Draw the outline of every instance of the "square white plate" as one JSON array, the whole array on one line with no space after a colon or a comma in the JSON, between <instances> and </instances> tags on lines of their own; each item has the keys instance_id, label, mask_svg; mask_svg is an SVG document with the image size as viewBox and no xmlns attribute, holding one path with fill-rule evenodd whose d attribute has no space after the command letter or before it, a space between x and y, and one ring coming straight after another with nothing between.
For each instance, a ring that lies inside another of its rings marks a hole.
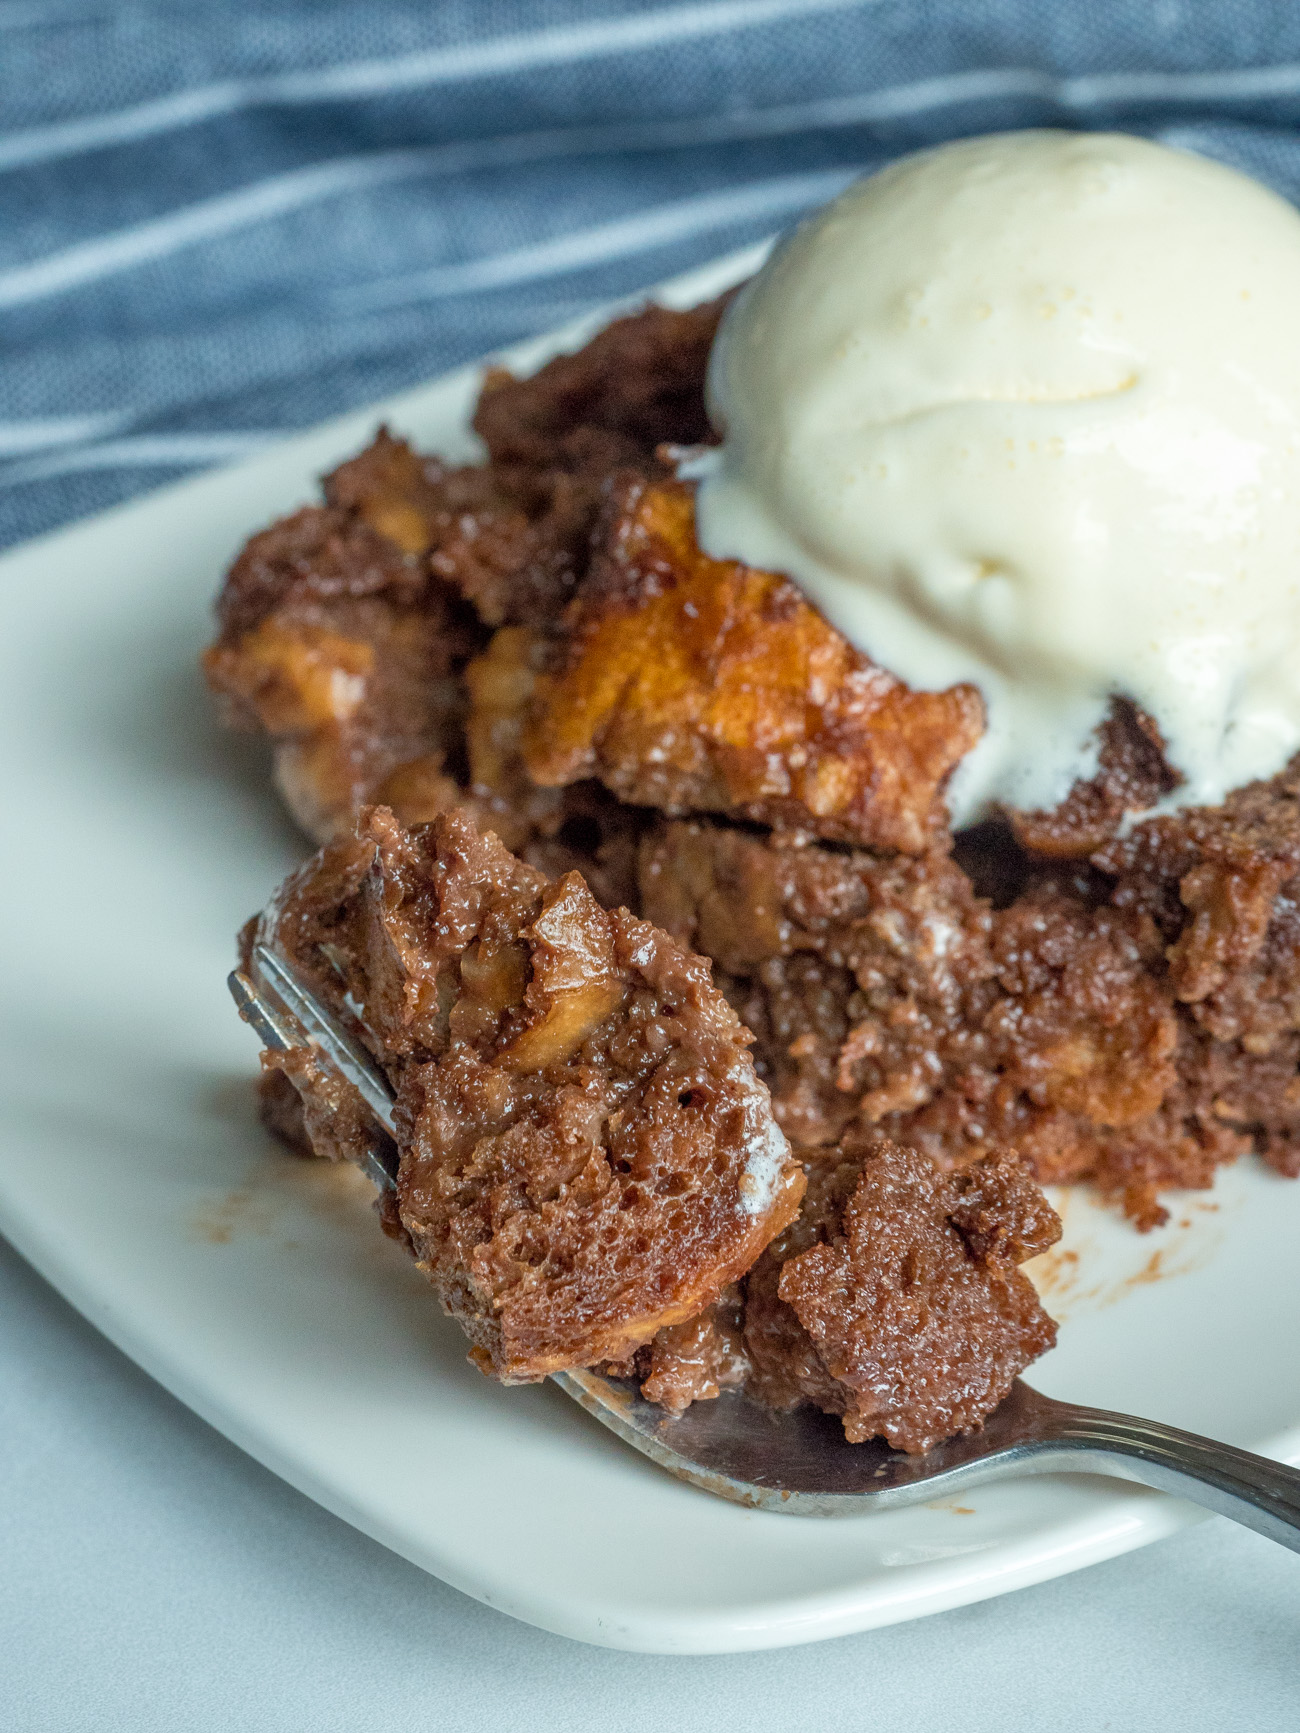
<instances>
[{"instance_id":1,"label":"square white plate","mask_svg":"<svg viewBox=\"0 0 1300 1733\"><path fill-rule=\"evenodd\" d=\"M829 1522L746 1511L676 1483L617 1441L550 1386L507 1392L479 1376L415 1269L376 1229L363 1179L273 1151L252 1115L253 1044L225 996L235 930L305 850L274 801L260 751L220 734L195 667L222 572L248 532L312 497L315 476L365 443L381 416L428 447L463 455L478 370L467 369L404 397L24 547L0 559L0 735L4 756L5 985L0 1057L8 1075L0 1102L0 1229L75 1306L173 1393L294 1486L403 1555L483 1601L559 1633L616 1647L667 1652L741 1650L810 1641L932 1612L1048 1578L1158 1538L1193 1518L1189 1508L1134 1487L1081 1477L1029 1478L915 1509ZM1225 1173L1215 1194L1179 1200L1169 1227L1143 1239L1075 1193L1067 1201L1067 1249L1042 1270L1050 1307L1065 1320L1060 1346L1033 1374L1046 1392L1145 1414L1280 1455L1300 1453L1300 1371L1289 1322L1300 1308L1300 1189L1248 1163ZM668 285L661 297L687 306L753 268L753 250ZM581 336L573 329L506 357L522 367Z\"/></svg>"}]
</instances>

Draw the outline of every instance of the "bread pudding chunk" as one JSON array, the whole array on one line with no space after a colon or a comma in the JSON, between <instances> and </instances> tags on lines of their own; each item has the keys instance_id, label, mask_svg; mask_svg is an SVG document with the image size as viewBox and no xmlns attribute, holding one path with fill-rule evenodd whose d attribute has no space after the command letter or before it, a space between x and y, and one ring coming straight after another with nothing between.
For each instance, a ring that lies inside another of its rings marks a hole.
<instances>
[{"instance_id":1,"label":"bread pudding chunk","mask_svg":"<svg viewBox=\"0 0 1300 1733\"><path fill-rule=\"evenodd\" d=\"M771 1247L750 1279L747 1331L754 1394L781 1408L804 1400L840 1416L851 1443L883 1436L894 1448L921 1453L947 1437L976 1428L1007 1394L1017 1374L1055 1342L1055 1327L1018 1265L1056 1242L1062 1226L1017 1156L999 1150L958 1173L946 1173L919 1151L851 1132L831 1162L813 1174L804 1211L795 1225Z\"/></svg>"},{"instance_id":2,"label":"bread pudding chunk","mask_svg":"<svg viewBox=\"0 0 1300 1733\"><path fill-rule=\"evenodd\" d=\"M727 1391L743 1388L752 1369L743 1338L744 1299L741 1285L730 1286L708 1310L682 1323L659 1330L651 1344L639 1351L632 1369L641 1380L641 1395L677 1416L695 1401L712 1399Z\"/></svg>"},{"instance_id":3,"label":"bread pudding chunk","mask_svg":"<svg viewBox=\"0 0 1300 1733\"><path fill-rule=\"evenodd\" d=\"M1117 883L1093 866L1085 875L1022 859L1023 882L1004 908L980 896L954 856L887 857L754 836L724 825L673 821L648 832L640 845L640 888L645 916L716 961L719 984L756 1038L754 1055L786 1134L799 1145L830 1146L854 1119L953 1168L1002 1145L1016 1148L1044 1184L1086 1181L1118 1201L1144 1229L1162 1221L1161 1190L1211 1184L1216 1166L1243 1153L1240 1125L1268 1126L1258 1146L1274 1163L1285 1162L1298 1105L1282 1093L1295 1076L1295 1036L1285 1034L1293 939L1276 912L1265 940L1275 881L1294 871L1280 852L1268 878L1254 854L1232 856L1263 903L1233 892L1218 901L1256 922L1259 963L1251 980L1250 1069L1209 1045L1204 1025L1237 1036L1223 1013L1243 1008L1245 978L1191 1005L1179 999L1179 964L1209 920L1182 949L1172 944L1188 912L1181 898L1208 883L1185 848L1162 867L1143 838L1153 825L1135 827L1124 848L1135 864ZM1190 820L1180 814L1169 835L1186 838Z\"/></svg>"},{"instance_id":4,"label":"bread pudding chunk","mask_svg":"<svg viewBox=\"0 0 1300 1733\"><path fill-rule=\"evenodd\" d=\"M532 1382L562 1368L625 1360L659 1331L694 1318L714 1303L796 1213L806 1183L746 1052L751 1038L711 982L708 963L625 910L604 911L576 871L551 882L457 813L407 832L384 807L364 813L355 838L326 851L289 883L263 933L314 976L318 991L354 1012L396 1087L400 1157L395 1206L401 1227L445 1306L462 1324L481 1368L508 1383Z\"/></svg>"},{"instance_id":5,"label":"bread pudding chunk","mask_svg":"<svg viewBox=\"0 0 1300 1733\"><path fill-rule=\"evenodd\" d=\"M844 841L916 853L926 849L947 821L941 797L946 779L983 731L983 705L972 687L915 692L860 653L783 577L703 555L695 541L694 492L681 482L633 479L614 489L605 519L594 535L592 564L556 631L501 633L484 659L513 667L524 708L523 753L532 781L553 786L596 775L622 800L675 813L711 811Z\"/></svg>"},{"instance_id":6,"label":"bread pudding chunk","mask_svg":"<svg viewBox=\"0 0 1300 1733\"><path fill-rule=\"evenodd\" d=\"M276 780L295 818L318 842L348 831L358 809L393 777L408 806L437 810L456 800L454 771L465 705L459 670L482 642L481 628L458 594L351 508L332 506L306 508L250 539L228 576L219 606L221 634L204 656L204 670L229 722L266 734L274 747ZM371 453L408 450L382 435Z\"/></svg>"}]
</instances>

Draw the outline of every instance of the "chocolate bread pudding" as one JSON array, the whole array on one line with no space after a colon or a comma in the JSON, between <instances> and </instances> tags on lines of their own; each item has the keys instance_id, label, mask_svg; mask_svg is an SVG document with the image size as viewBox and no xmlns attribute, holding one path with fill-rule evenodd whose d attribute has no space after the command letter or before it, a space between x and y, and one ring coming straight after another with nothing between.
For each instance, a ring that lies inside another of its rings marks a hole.
<instances>
[{"instance_id":1,"label":"chocolate bread pudding","mask_svg":"<svg viewBox=\"0 0 1300 1733\"><path fill-rule=\"evenodd\" d=\"M284 955L369 1046L394 1088L398 1159L395 1189L382 1200L385 1229L408 1248L468 1337L478 1366L506 1383L532 1382L565 1368L595 1366L640 1379L643 1394L673 1412L741 1385L777 1408L806 1400L842 1417L850 1441L878 1436L917 1451L983 1419L1026 1365L1054 1341L1054 1329L1017 1264L1056 1240L1060 1224L1018 1156L998 1151L954 1175L924 1154L848 1133L832 1151L793 1150L747 1052L753 1038L712 982L709 962L626 909L604 910L576 870L550 880L456 810L408 830L378 805L292 877L244 938ZM376 1131L360 1099L308 1047L266 1056L268 1124L326 1159L363 1161ZM286 1084L301 1113L286 1114Z\"/></svg>"},{"instance_id":2,"label":"chocolate bread pudding","mask_svg":"<svg viewBox=\"0 0 1300 1733\"><path fill-rule=\"evenodd\" d=\"M851 1443L882 1436L895 1448L920 1453L955 1433L972 1429L1004 1398L1020 1370L1055 1343L1055 1329L1018 1264L1055 1244L1061 1225L1021 1161L1009 1150L990 1154L951 1174L920 1153L859 1132L846 1134L832 1162L817 1166L800 1219L767 1249L749 1277L745 1340L751 1357L750 1394L778 1409L802 1399L841 1417Z\"/></svg>"},{"instance_id":3,"label":"chocolate bread pudding","mask_svg":"<svg viewBox=\"0 0 1300 1733\"><path fill-rule=\"evenodd\" d=\"M412 1250L488 1372L518 1382L568 1366L615 1366L670 1412L740 1387L769 1406L811 1403L843 1417L847 1435L917 1451L980 1422L1055 1332L1019 1267L1060 1233L1039 1184L1088 1184L1146 1230L1166 1219L1165 1191L1211 1186L1217 1167L1252 1152L1285 1176L1300 1175L1300 757L1204 801L1161 723L1128 689L1109 691L1075 776L1048 801L953 795L999 726L996 692L964 677L911 683L854 642L835 589L721 552L704 381L726 299L684 312L651 305L524 379L489 371L474 420L487 460L455 468L385 431L324 481L324 500L254 536L227 576L206 673L230 720L268 736L285 800L324 851L285 888L264 930L359 1027L398 1091L401 1176L385 1225ZM369 1132L307 1055L268 1061L267 1122L294 1146L346 1158Z\"/></svg>"},{"instance_id":4,"label":"chocolate bread pudding","mask_svg":"<svg viewBox=\"0 0 1300 1733\"><path fill-rule=\"evenodd\" d=\"M505 1382L530 1382L562 1368L626 1360L656 1334L709 1308L796 1214L806 1183L747 1053L750 1037L709 979L707 963L626 910L604 911L577 872L549 881L456 811L409 832L380 806L366 811L354 834L328 848L286 885L258 935L296 963L326 1001L357 1019L395 1088L402 1160L390 1219L473 1344L473 1358Z\"/></svg>"}]
</instances>

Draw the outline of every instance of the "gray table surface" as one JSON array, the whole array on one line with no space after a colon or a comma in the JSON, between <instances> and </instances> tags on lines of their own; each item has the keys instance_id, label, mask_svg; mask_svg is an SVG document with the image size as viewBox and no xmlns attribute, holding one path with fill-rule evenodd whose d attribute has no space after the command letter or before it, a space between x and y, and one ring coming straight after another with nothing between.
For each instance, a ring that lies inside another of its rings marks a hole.
<instances>
[{"instance_id":1,"label":"gray table surface","mask_svg":"<svg viewBox=\"0 0 1300 1733\"><path fill-rule=\"evenodd\" d=\"M189 1413L94 1332L0 1241L0 1727L11 1733L234 1730L375 1733L420 1728L639 1733L641 1729L942 1729L1100 1733L1102 1729L1228 1733L1293 1733L1300 1724L1300 1558L1218 1520L1092 1570L956 1612L833 1642L760 1654L680 1659L600 1651L521 1625L430 1578L302 1498Z\"/></svg>"}]
</instances>

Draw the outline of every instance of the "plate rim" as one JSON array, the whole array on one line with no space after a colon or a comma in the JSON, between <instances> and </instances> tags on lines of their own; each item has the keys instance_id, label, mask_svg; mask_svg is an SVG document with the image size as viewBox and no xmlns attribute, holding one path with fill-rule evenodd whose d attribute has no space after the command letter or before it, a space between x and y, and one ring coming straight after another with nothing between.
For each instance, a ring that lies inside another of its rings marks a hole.
<instances>
[{"instance_id":1,"label":"plate rim","mask_svg":"<svg viewBox=\"0 0 1300 1733\"><path fill-rule=\"evenodd\" d=\"M670 1655L739 1653L798 1646L907 1622L1046 1582L1133 1551L1208 1519L1209 1513L1182 1500L1117 1480L1111 1483L1125 1494L1075 1524L1078 1531L1065 1545L1044 1549L1036 1536L909 1568L926 1579L900 1595L891 1584L856 1585L816 1591L708 1616L693 1607L673 1621L661 1616L652 1628L610 1630L599 1620L552 1605L508 1605L495 1583L477 1582L373 1518L325 1479L317 1477L269 1435L211 1397L180 1363L142 1337L47 1242L36 1225L25 1220L0 1191L0 1234L68 1304L123 1355L216 1432L299 1493L408 1562L484 1604L559 1636L618 1651ZM760 1511L751 1515L776 1522L869 1523L875 1513L839 1518L802 1518ZM1300 1428L1274 1442L1300 1454ZM1037 1479L1080 1478L1041 1474ZM1014 1488L1019 1476L1002 1483Z\"/></svg>"}]
</instances>

